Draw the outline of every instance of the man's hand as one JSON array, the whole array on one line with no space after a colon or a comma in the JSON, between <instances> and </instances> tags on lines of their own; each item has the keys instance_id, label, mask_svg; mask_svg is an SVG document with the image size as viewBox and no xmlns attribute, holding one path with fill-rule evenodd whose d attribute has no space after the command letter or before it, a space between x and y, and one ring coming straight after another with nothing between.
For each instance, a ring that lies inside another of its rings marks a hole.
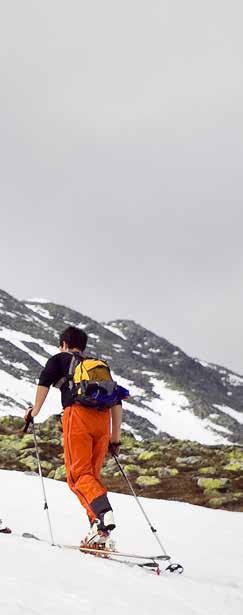
<instances>
[{"instance_id":1,"label":"man's hand","mask_svg":"<svg viewBox=\"0 0 243 615\"><path fill-rule=\"evenodd\" d=\"M24 418L26 421L27 416L31 413L32 418L36 416L39 412L40 411L36 409L35 406L29 406L28 410L25 414Z\"/></svg>"},{"instance_id":2,"label":"man's hand","mask_svg":"<svg viewBox=\"0 0 243 615\"><path fill-rule=\"evenodd\" d=\"M26 433L31 422L32 424L33 422L33 416L32 411L33 413L33 408L34 407L30 406L24 416L25 423L24 432Z\"/></svg>"},{"instance_id":3,"label":"man's hand","mask_svg":"<svg viewBox=\"0 0 243 615\"><path fill-rule=\"evenodd\" d=\"M111 456L118 456L120 451L121 442L120 441L118 442L109 442L108 451L110 452Z\"/></svg>"}]
</instances>

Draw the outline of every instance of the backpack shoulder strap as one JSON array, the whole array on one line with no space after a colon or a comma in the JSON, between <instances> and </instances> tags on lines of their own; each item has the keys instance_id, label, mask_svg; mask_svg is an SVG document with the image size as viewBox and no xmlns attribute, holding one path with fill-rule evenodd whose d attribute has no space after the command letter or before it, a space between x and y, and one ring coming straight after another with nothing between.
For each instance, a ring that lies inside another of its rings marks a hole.
<instances>
[{"instance_id":1,"label":"backpack shoulder strap","mask_svg":"<svg viewBox=\"0 0 243 615\"><path fill-rule=\"evenodd\" d=\"M72 353L73 355L70 363L68 375L69 385L70 392L73 389L74 385L74 376L76 369L79 365L82 372L82 366L85 359L82 355L76 352L77 353Z\"/></svg>"},{"instance_id":2,"label":"backpack shoulder strap","mask_svg":"<svg viewBox=\"0 0 243 615\"><path fill-rule=\"evenodd\" d=\"M61 389L64 383L68 382L69 380L69 389L72 390L73 386L73 378L75 370L75 369L79 363L81 363L84 359L85 358L80 354L76 352L75 353L69 352L72 356L71 361L69 367L68 374L60 378L55 385L55 388Z\"/></svg>"}]
</instances>

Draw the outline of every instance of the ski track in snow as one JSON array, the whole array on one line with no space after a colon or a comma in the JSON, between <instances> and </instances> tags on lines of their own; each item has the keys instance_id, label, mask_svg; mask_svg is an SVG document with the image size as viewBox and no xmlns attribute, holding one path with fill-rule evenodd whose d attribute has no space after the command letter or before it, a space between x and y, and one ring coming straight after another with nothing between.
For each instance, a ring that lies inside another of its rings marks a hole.
<instances>
[{"instance_id":1,"label":"ski track in snow","mask_svg":"<svg viewBox=\"0 0 243 615\"><path fill-rule=\"evenodd\" d=\"M149 615L153 612L171 615L242 615L243 593L243 562L242 513L211 510L182 503L140 498L166 549L172 554L172 561L178 561L186 567L183 576L156 576L139 569L81 554L76 551L62 550L44 543L11 535L0 535L0 560L1 564L0 587L0 612L4 615L115 615L131 614L136 615ZM1 514L17 534L28 531L48 541L48 528L43 505L40 479L23 473L0 470ZM86 517L77 499L64 483L44 478L54 537L57 543L78 544L88 529ZM117 528L114 533L118 548L143 554L158 553L157 544L134 499L130 496L112 493L110 497L117 521Z\"/></svg>"}]
</instances>

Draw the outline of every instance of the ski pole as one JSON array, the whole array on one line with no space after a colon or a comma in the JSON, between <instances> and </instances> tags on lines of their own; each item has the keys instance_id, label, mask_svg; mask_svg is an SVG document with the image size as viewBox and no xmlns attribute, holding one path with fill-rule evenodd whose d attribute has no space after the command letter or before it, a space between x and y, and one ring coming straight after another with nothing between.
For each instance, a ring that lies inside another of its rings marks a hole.
<instances>
[{"instance_id":1,"label":"ski pole","mask_svg":"<svg viewBox=\"0 0 243 615\"><path fill-rule=\"evenodd\" d=\"M113 457L115 460L117 464L120 471L128 485L137 503L141 510L143 515L160 547L164 555L169 557L160 539L157 534L157 530L154 528L149 519L139 499L134 490L132 485L125 472L118 459L118 458L115 453L113 453Z\"/></svg>"},{"instance_id":2,"label":"ski pole","mask_svg":"<svg viewBox=\"0 0 243 615\"><path fill-rule=\"evenodd\" d=\"M40 479L41 479L43 493L44 501L44 510L46 510L51 540L51 545L53 546L55 545L53 535L52 528L50 520L48 505L47 500L44 483L41 466L38 447L35 428L34 421L33 422L33 433L37 460Z\"/></svg>"},{"instance_id":3,"label":"ski pole","mask_svg":"<svg viewBox=\"0 0 243 615\"><path fill-rule=\"evenodd\" d=\"M48 505L47 500L44 483L43 477L40 460L39 452L36 435L34 420L32 416L31 415L31 408L30 406L29 412L29 416L27 417L26 424L24 429L24 433L26 433L31 422L32 425L34 441L37 461L39 474L41 481L43 493L44 501L44 510L46 510L49 529L51 541L51 546L55 546L53 535L52 528L50 520Z\"/></svg>"}]
</instances>

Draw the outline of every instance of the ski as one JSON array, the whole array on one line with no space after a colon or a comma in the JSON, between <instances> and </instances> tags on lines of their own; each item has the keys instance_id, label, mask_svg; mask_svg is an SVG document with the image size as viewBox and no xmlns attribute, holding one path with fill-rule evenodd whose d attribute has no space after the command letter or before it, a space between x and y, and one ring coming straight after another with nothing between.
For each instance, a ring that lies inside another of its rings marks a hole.
<instances>
[{"instance_id":1,"label":"ski","mask_svg":"<svg viewBox=\"0 0 243 615\"><path fill-rule=\"evenodd\" d=\"M63 545L64 548L78 550L82 553L92 555L100 558L125 564L131 567L138 566L144 569L155 572L158 575L166 573L171 573L182 574L184 570L183 566L178 563L171 563L171 557L168 555L163 555L147 556L113 550L107 549L97 549L89 547L72 545ZM159 563L160 561L170 562L165 569L161 570Z\"/></svg>"},{"instance_id":2,"label":"ski","mask_svg":"<svg viewBox=\"0 0 243 615\"><path fill-rule=\"evenodd\" d=\"M126 565L132 567L137 566L151 572L155 572L158 576L162 573L159 563L156 559L158 560L165 559L165 556L157 556L156 558L148 556L139 555L123 552L118 551L110 549L93 548L82 546L78 547L78 549L81 553L94 555L92 556ZM166 556L166 561L170 560L169 556Z\"/></svg>"},{"instance_id":3,"label":"ski","mask_svg":"<svg viewBox=\"0 0 243 615\"><path fill-rule=\"evenodd\" d=\"M63 549L68 549L78 551L84 554L90 554L101 559L105 559L107 561L111 561L123 564L132 567L139 567L149 572L154 572L158 575L170 573L181 574L185 571L182 565L178 563L172 563L170 555L150 555L148 556L109 549L97 549L89 547L75 545L61 544L55 544L51 546ZM12 535L20 538L24 538L46 543L49 544L48 541L33 534L28 532L21 533L23 534L12 533ZM160 562L170 563L162 570L160 566Z\"/></svg>"},{"instance_id":4,"label":"ski","mask_svg":"<svg viewBox=\"0 0 243 615\"><path fill-rule=\"evenodd\" d=\"M33 539L38 541L42 541L42 539L41 539L35 535L31 533L27 532L24 532L21 536L24 538Z\"/></svg>"},{"instance_id":5,"label":"ski","mask_svg":"<svg viewBox=\"0 0 243 615\"><path fill-rule=\"evenodd\" d=\"M163 574L164 571L162 571L158 562L152 561L147 561L140 562L123 558L111 556L109 554L106 556L102 556L98 554L92 554L95 558L95 556L101 559L105 559L105 561L116 563L132 568L138 567L141 568L147 572L154 573L157 575Z\"/></svg>"},{"instance_id":6,"label":"ski","mask_svg":"<svg viewBox=\"0 0 243 615\"><path fill-rule=\"evenodd\" d=\"M69 549L78 550L82 552L94 554L103 556L108 555L124 557L128 557L133 559L152 560L163 560L168 561L172 558L168 555L151 555L147 556L131 553L119 551L107 548L107 549L88 547L84 546L72 545L59 545Z\"/></svg>"}]
</instances>

